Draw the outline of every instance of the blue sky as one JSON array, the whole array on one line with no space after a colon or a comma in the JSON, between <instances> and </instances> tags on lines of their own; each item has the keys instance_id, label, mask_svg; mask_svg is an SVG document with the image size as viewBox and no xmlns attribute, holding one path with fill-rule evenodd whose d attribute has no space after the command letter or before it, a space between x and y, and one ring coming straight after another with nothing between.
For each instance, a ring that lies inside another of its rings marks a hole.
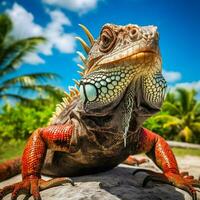
<instances>
[{"instance_id":1,"label":"blue sky","mask_svg":"<svg viewBox=\"0 0 200 200\"><path fill-rule=\"evenodd\" d=\"M12 34L19 39L32 36L41 35L47 37L49 41L46 45L39 48L39 53L30 55L25 59L26 63L21 66L18 73L26 73L40 71L48 71L55 72L61 75L62 79L54 84L66 89L68 85L72 85L72 78L80 78L76 72L77 68L76 65L79 61L75 51L82 50L80 44L73 37L79 35L85 37L78 24L81 23L87 26L91 31L95 37L97 37L101 27L105 23L113 23L122 25L130 23L142 25L157 25L160 36L160 45L163 61L164 74L168 81L169 85L175 86L179 85L187 87L194 87L200 91L200 1L196 0L140 0L48 0L0 0L0 12L6 11L14 21L14 29Z\"/></svg>"}]
</instances>

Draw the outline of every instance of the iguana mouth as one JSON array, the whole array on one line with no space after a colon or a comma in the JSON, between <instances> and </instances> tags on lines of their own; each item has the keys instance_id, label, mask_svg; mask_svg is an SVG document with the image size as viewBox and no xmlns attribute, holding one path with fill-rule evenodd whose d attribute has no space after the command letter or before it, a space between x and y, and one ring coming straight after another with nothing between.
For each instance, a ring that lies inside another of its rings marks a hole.
<instances>
[{"instance_id":1,"label":"iguana mouth","mask_svg":"<svg viewBox=\"0 0 200 200\"><path fill-rule=\"evenodd\" d=\"M161 59L159 51L157 49L147 48L145 49L141 49L137 51L133 51L135 52L131 54L129 52L119 53L115 57L107 58L101 58L92 66L91 66L87 72L87 74L105 67L113 68L117 66L119 66L123 64L123 62L129 62L131 66L132 65L136 64L139 62L143 62L140 64L145 64L145 60L149 62L153 62L153 58L158 58L161 62Z\"/></svg>"},{"instance_id":2,"label":"iguana mouth","mask_svg":"<svg viewBox=\"0 0 200 200\"><path fill-rule=\"evenodd\" d=\"M117 60L117 61L99 65L99 64L92 68L90 72L86 73L84 77L81 81L80 92L82 101L89 106L91 110L97 107L101 107L103 105L117 104L120 100L123 95L126 89L133 79L145 76L150 77L152 73L152 79L154 78L153 76L156 72L160 70L161 66L161 60L159 52L154 50L149 49L145 49L142 51L138 51L138 52ZM157 101L161 102L161 98L159 93L155 94L152 94L152 96L144 95L146 101L149 106L152 102L152 108L157 106ZM148 86L147 82L143 87L144 93L148 93L149 87L154 89L154 85Z\"/></svg>"}]
</instances>

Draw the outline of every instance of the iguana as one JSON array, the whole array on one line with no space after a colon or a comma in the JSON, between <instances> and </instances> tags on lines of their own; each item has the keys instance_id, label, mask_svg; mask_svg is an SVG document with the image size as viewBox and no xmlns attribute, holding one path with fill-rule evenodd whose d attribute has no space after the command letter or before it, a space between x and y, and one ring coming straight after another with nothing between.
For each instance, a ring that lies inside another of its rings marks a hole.
<instances>
[{"instance_id":1,"label":"iguana","mask_svg":"<svg viewBox=\"0 0 200 200\"><path fill-rule=\"evenodd\" d=\"M25 147L22 158L22 181L13 185L7 186L0 190L0 200L9 193L12 193L12 200L17 199L18 195L22 193L26 194L27 198L32 195L35 200L41 199L39 191L67 182L74 183L67 177L88 174L105 171L113 168L125 160L130 156L144 151L164 173L158 173L151 171L146 171L151 175L144 181L152 180L159 181L173 185L186 191L192 196L193 200L197 199L195 187L200 187L200 182L186 173L180 173L174 156L166 141L160 136L142 127L143 122L150 116L159 111L165 96L166 82L162 75L162 65L159 47L159 35L155 26L141 26L130 24L123 26L111 24L105 24L102 29L99 36L96 40L85 26L81 25L89 40L90 46L80 37L77 38L81 43L88 57L79 52L78 53L85 66L79 65L84 70L79 73L83 76L79 82L75 80L80 89L70 88L70 94L67 94L63 101L57 108L56 112L47 127L39 128L33 132ZM41 179L41 174L57 177L47 181ZM9 168L19 172L20 164L16 162ZM2 171L4 165L0 165L0 171ZM8 173L13 174L11 169Z\"/></svg>"}]
</instances>

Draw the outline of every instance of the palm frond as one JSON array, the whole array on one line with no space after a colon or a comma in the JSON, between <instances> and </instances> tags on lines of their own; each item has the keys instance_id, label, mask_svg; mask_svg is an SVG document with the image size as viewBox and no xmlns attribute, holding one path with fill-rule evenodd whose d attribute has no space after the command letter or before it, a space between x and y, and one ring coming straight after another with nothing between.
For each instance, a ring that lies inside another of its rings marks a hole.
<instances>
[{"instance_id":1,"label":"palm frond","mask_svg":"<svg viewBox=\"0 0 200 200\"><path fill-rule=\"evenodd\" d=\"M194 105L194 106L192 110L192 113L195 115L193 116L197 116L200 115L200 101L198 102Z\"/></svg>"},{"instance_id":2,"label":"palm frond","mask_svg":"<svg viewBox=\"0 0 200 200\"><path fill-rule=\"evenodd\" d=\"M170 114L161 114L163 115L158 115L154 117L155 119L160 120L167 120L174 121L172 120L181 121L181 119L177 118L179 117L168 115Z\"/></svg>"},{"instance_id":3,"label":"palm frond","mask_svg":"<svg viewBox=\"0 0 200 200\"><path fill-rule=\"evenodd\" d=\"M19 95L21 93L26 93L30 91L33 92L42 93L42 94L44 93L50 95L56 99L61 99L62 96L63 98L64 91L59 88L57 88L53 86L49 85L23 85L18 87L19 90L18 91Z\"/></svg>"},{"instance_id":4,"label":"palm frond","mask_svg":"<svg viewBox=\"0 0 200 200\"><path fill-rule=\"evenodd\" d=\"M200 116L195 116L194 122L200 122Z\"/></svg>"},{"instance_id":5,"label":"palm frond","mask_svg":"<svg viewBox=\"0 0 200 200\"><path fill-rule=\"evenodd\" d=\"M46 41L45 38L41 37L30 37L32 38L28 38L21 40L17 41L12 44L5 49L0 52L0 76L4 75L8 73L16 70L16 67L20 65L23 60L24 57L29 53L35 51L37 46L42 43Z\"/></svg>"},{"instance_id":6,"label":"palm frond","mask_svg":"<svg viewBox=\"0 0 200 200\"><path fill-rule=\"evenodd\" d=\"M58 78L60 78L60 76L55 73L34 73L30 74L26 74L19 76L11 78L1 82L2 87L0 87L1 88L4 90L15 84L18 84L26 86L29 85L33 85L38 82L45 82L50 80L54 80Z\"/></svg>"},{"instance_id":7,"label":"palm frond","mask_svg":"<svg viewBox=\"0 0 200 200\"><path fill-rule=\"evenodd\" d=\"M187 126L186 126L179 132L179 136L183 137L186 142L191 142L193 133L191 129Z\"/></svg>"},{"instance_id":8,"label":"palm frond","mask_svg":"<svg viewBox=\"0 0 200 200\"><path fill-rule=\"evenodd\" d=\"M1 14L0 17L0 46L4 41L5 39L8 34L12 29L12 22L9 16L5 14Z\"/></svg>"},{"instance_id":9,"label":"palm frond","mask_svg":"<svg viewBox=\"0 0 200 200\"><path fill-rule=\"evenodd\" d=\"M179 127L177 126L181 126L182 123L179 121L170 121L168 122L167 122L163 124L163 128L168 128L174 126Z\"/></svg>"},{"instance_id":10,"label":"palm frond","mask_svg":"<svg viewBox=\"0 0 200 200\"><path fill-rule=\"evenodd\" d=\"M171 102L172 103L176 102L176 97L175 93L172 92L168 92L166 96L165 101Z\"/></svg>"},{"instance_id":11,"label":"palm frond","mask_svg":"<svg viewBox=\"0 0 200 200\"><path fill-rule=\"evenodd\" d=\"M4 94L0 94L0 99L8 99L20 101L26 102L30 102L32 99L25 97L24 97L20 95L10 93L6 93Z\"/></svg>"},{"instance_id":12,"label":"palm frond","mask_svg":"<svg viewBox=\"0 0 200 200\"><path fill-rule=\"evenodd\" d=\"M180 102L182 110L183 110L183 113L187 113L191 111L195 103L195 97L196 93L195 90L188 90L184 88L177 88L177 90L175 91L177 91L179 95L178 100Z\"/></svg>"},{"instance_id":13,"label":"palm frond","mask_svg":"<svg viewBox=\"0 0 200 200\"><path fill-rule=\"evenodd\" d=\"M166 111L170 113L172 115L176 115L174 116L181 115L181 111L175 104L168 101L165 101L162 106L162 111Z\"/></svg>"},{"instance_id":14,"label":"palm frond","mask_svg":"<svg viewBox=\"0 0 200 200\"><path fill-rule=\"evenodd\" d=\"M190 124L191 129L195 131L200 133L200 122L194 122Z\"/></svg>"},{"instance_id":15,"label":"palm frond","mask_svg":"<svg viewBox=\"0 0 200 200\"><path fill-rule=\"evenodd\" d=\"M163 126L166 127L173 126L171 125L175 126L173 125L179 125L183 124L183 123L182 119L180 119L177 117L166 114L161 114L163 115L158 115L154 117L155 120L159 122L160 121L164 122L163 123Z\"/></svg>"}]
</instances>

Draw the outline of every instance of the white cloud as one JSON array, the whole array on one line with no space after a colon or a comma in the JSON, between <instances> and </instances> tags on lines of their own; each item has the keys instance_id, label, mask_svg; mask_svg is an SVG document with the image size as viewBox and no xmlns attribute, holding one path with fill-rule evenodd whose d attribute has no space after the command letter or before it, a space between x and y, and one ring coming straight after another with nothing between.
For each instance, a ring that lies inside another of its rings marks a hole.
<instances>
[{"instance_id":1,"label":"white cloud","mask_svg":"<svg viewBox=\"0 0 200 200\"><path fill-rule=\"evenodd\" d=\"M24 59L24 62L27 63L35 65L40 64L44 64L45 62L46 61L42 59L38 54L34 53L32 53L28 54Z\"/></svg>"},{"instance_id":2,"label":"white cloud","mask_svg":"<svg viewBox=\"0 0 200 200\"><path fill-rule=\"evenodd\" d=\"M62 53L74 53L76 45L75 39L73 33L64 33L64 26L71 26L71 22L65 14L59 10L50 11L49 9L47 12L52 20L44 27L40 26L40 25L35 23L33 14L24 9L20 4L14 3L13 8L6 11L11 18L13 22L13 30L11 34L16 38L21 39L29 37L38 36L44 36L48 42L38 47L38 52L45 55L52 55L52 51L53 47ZM38 54L34 53L27 56L25 60L27 63L34 64L44 63L44 61Z\"/></svg>"},{"instance_id":3,"label":"white cloud","mask_svg":"<svg viewBox=\"0 0 200 200\"><path fill-rule=\"evenodd\" d=\"M59 6L59 7L67 9L78 13L79 15L87 13L87 12L96 8L99 1L102 1L100 0L43 0L43 2L49 5Z\"/></svg>"},{"instance_id":4,"label":"white cloud","mask_svg":"<svg viewBox=\"0 0 200 200\"><path fill-rule=\"evenodd\" d=\"M71 33L69 34L65 34L64 31L64 25L71 26L71 22L61 11L57 10L53 11L47 11L50 16L52 21L48 24L44 31L44 35L46 36L50 43L49 45L48 43L49 48L51 48L53 47L59 50L60 52L65 53L73 53L75 50L75 39L74 37L75 35ZM50 52L49 49L44 48L40 47L42 48L44 53L48 55L49 54L51 54L51 50Z\"/></svg>"},{"instance_id":5,"label":"white cloud","mask_svg":"<svg viewBox=\"0 0 200 200\"><path fill-rule=\"evenodd\" d=\"M194 89L198 91L200 91L200 79L199 81L187 82L178 83L173 87L175 88L182 87L188 89Z\"/></svg>"},{"instance_id":6,"label":"white cloud","mask_svg":"<svg viewBox=\"0 0 200 200\"><path fill-rule=\"evenodd\" d=\"M170 71L163 70L163 75L164 77L167 81L168 82L170 83L175 82L181 79L181 73L180 72Z\"/></svg>"},{"instance_id":7,"label":"white cloud","mask_svg":"<svg viewBox=\"0 0 200 200\"><path fill-rule=\"evenodd\" d=\"M12 34L16 37L20 39L27 37L42 35L43 29L40 25L34 23L34 17L32 14L32 13L26 11L23 7L16 3L15 2L12 8L13 9L10 9L6 10L7 13L11 18L13 22L13 32Z\"/></svg>"},{"instance_id":8,"label":"white cloud","mask_svg":"<svg viewBox=\"0 0 200 200\"><path fill-rule=\"evenodd\" d=\"M52 26L54 26L58 29L62 27L59 26L66 25L71 26L71 22L67 16L62 12L60 10L56 10L52 11L47 10L47 14L48 12L51 18L53 23L52 22Z\"/></svg>"}]
</instances>

